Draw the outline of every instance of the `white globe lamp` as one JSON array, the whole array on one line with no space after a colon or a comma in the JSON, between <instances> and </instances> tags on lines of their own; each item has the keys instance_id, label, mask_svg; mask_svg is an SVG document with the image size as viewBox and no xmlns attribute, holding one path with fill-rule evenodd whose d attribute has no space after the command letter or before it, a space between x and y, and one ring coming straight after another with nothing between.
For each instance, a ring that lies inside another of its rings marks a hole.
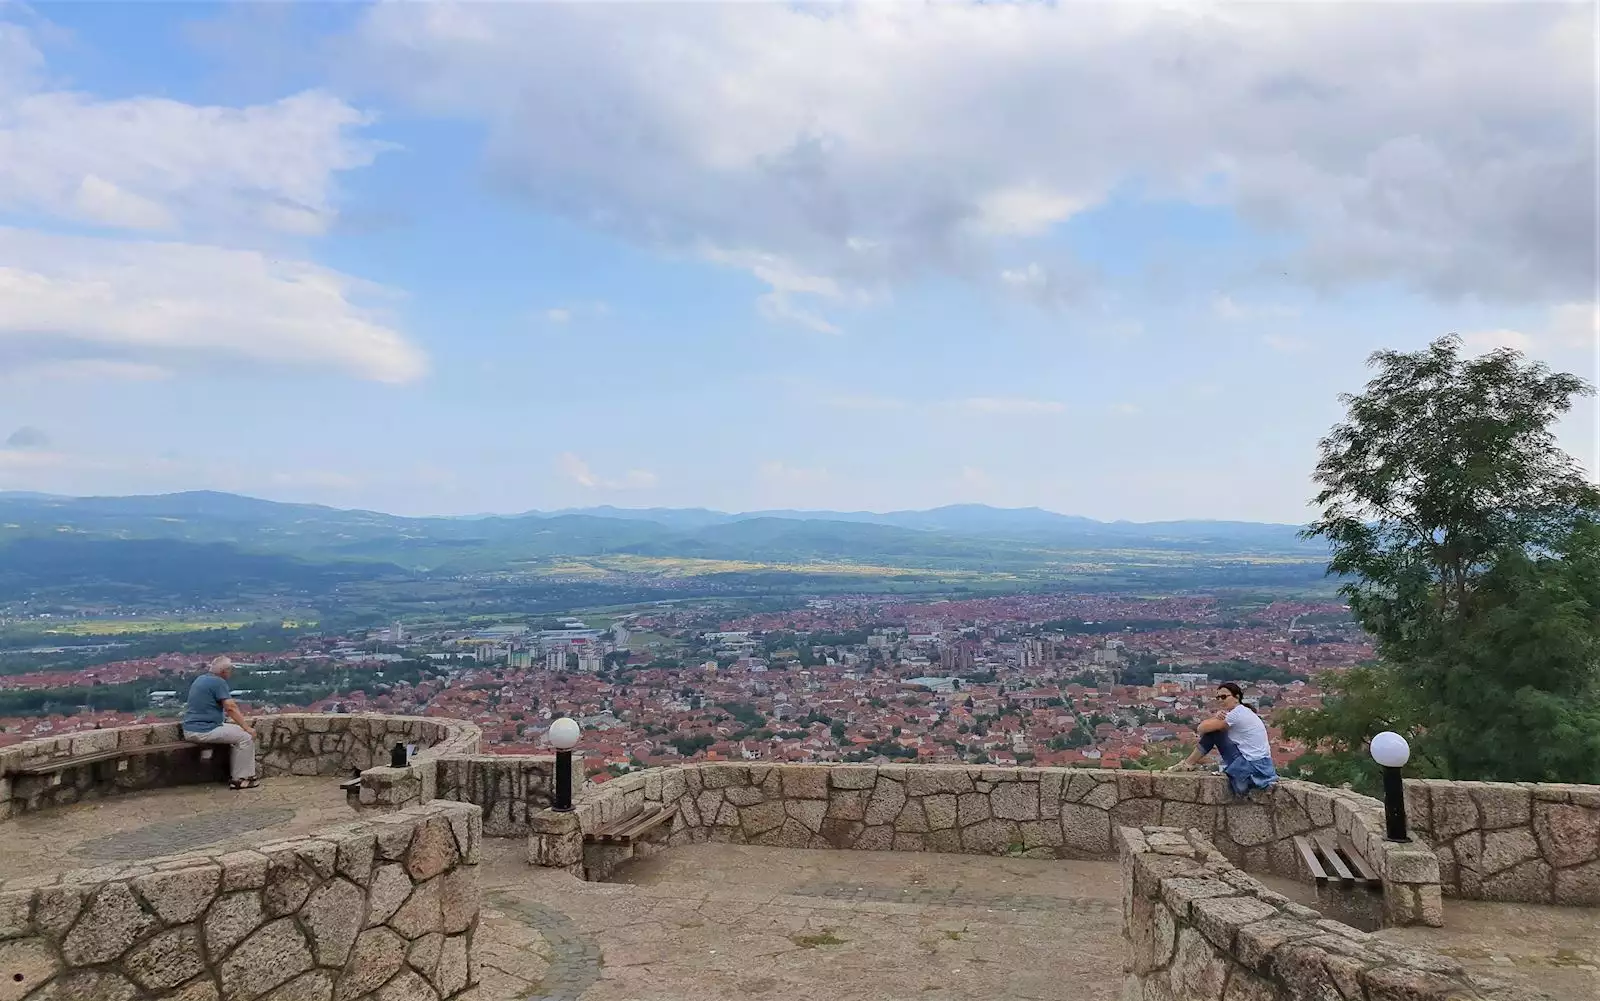
<instances>
[{"instance_id":1,"label":"white globe lamp","mask_svg":"<svg viewBox=\"0 0 1600 1001\"><path fill-rule=\"evenodd\" d=\"M1392 731L1385 731L1376 735L1370 742L1370 752L1374 760L1380 765L1387 768L1401 768L1408 762L1410 751L1407 741L1399 734Z\"/></svg>"},{"instance_id":2,"label":"white globe lamp","mask_svg":"<svg viewBox=\"0 0 1600 1001\"><path fill-rule=\"evenodd\" d=\"M577 722L566 716L552 722L546 734L547 742L556 749L555 762L555 792L552 810L567 812L572 809L572 748L579 742L580 728Z\"/></svg>"},{"instance_id":3,"label":"white globe lamp","mask_svg":"<svg viewBox=\"0 0 1600 1001\"><path fill-rule=\"evenodd\" d=\"M1391 730L1377 733L1370 741L1369 749L1374 761L1383 768L1386 833L1387 840L1394 842L1409 842L1402 771L1410 756L1409 743L1399 734Z\"/></svg>"},{"instance_id":4,"label":"white globe lamp","mask_svg":"<svg viewBox=\"0 0 1600 1001\"><path fill-rule=\"evenodd\" d=\"M580 735L580 728L577 722L567 717L562 717L552 722L547 735L547 741L553 747L559 750L569 750L577 745Z\"/></svg>"}]
</instances>

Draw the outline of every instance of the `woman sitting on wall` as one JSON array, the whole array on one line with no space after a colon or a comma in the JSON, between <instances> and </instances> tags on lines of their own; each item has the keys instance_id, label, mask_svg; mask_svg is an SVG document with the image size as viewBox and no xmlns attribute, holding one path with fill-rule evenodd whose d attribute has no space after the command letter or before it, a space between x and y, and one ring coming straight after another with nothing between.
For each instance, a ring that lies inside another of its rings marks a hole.
<instances>
[{"instance_id":1,"label":"woman sitting on wall","mask_svg":"<svg viewBox=\"0 0 1600 1001\"><path fill-rule=\"evenodd\" d=\"M1230 682L1219 685L1214 698L1219 702L1218 713L1198 724L1199 741L1194 751L1183 761L1171 767L1169 771L1193 771L1213 749L1217 752L1234 794L1242 797L1255 789L1270 789L1279 781L1271 757L1270 744L1266 727L1254 708L1242 701L1242 689L1235 683Z\"/></svg>"}]
</instances>

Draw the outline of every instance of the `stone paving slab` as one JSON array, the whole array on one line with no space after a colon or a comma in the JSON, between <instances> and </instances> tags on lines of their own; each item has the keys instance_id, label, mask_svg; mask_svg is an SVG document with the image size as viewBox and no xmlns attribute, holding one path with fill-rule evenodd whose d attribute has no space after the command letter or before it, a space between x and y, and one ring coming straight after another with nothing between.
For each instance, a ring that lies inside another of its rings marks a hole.
<instances>
[{"instance_id":1,"label":"stone paving slab","mask_svg":"<svg viewBox=\"0 0 1600 1001\"><path fill-rule=\"evenodd\" d=\"M1376 933L1382 938L1446 955L1458 961L1470 971L1542 991L1559 1001L1589 1001L1600 998L1600 909L1446 899L1444 928L1389 928Z\"/></svg>"},{"instance_id":2,"label":"stone paving slab","mask_svg":"<svg viewBox=\"0 0 1600 1001\"><path fill-rule=\"evenodd\" d=\"M1380 929L1375 932L1381 938L1448 956L1475 974L1482 974L1546 994L1560 1001L1589 1001L1600 998L1600 910L1528 904L1497 903L1446 898L1444 905L1445 926L1438 928L1419 926ZM1316 892L1309 883L1269 877L1258 877L1271 888L1306 906L1317 906Z\"/></svg>"},{"instance_id":3,"label":"stone paving slab","mask_svg":"<svg viewBox=\"0 0 1600 1001\"><path fill-rule=\"evenodd\" d=\"M325 826L357 820L357 814L347 805L337 777L265 779L257 789L233 791L224 785L187 786L88 801L16 817L4 824L5 850L0 853L0 879L64 871L200 849L240 847L255 843L298 836Z\"/></svg>"},{"instance_id":4,"label":"stone paving slab","mask_svg":"<svg viewBox=\"0 0 1600 1001\"><path fill-rule=\"evenodd\" d=\"M952 1000L986 996L1029 1001L1110 1001L1120 994L1123 958L1120 925L1120 882L1115 864L901 853L811 851L713 844L677 848L621 869L611 884L584 883L558 872L527 866L521 842L487 841L481 875L486 897L482 928L498 952L484 964L484 1001L675 1001L839 999L843 1001ZM520 935L520 960L500 945Z\"/></svg>"}]
</instances>

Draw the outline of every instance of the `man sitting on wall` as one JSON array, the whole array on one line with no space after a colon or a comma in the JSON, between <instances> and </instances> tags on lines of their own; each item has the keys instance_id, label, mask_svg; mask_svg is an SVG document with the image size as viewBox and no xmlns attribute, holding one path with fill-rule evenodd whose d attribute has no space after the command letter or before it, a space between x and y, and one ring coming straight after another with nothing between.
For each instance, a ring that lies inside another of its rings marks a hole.
<instances>
[{"instance_id":1,"label":"man sitting on wall","mask_svg":"<svg viewBox=\"0 0 1600 1001\"><path fill-rule=\"evenodd\" d=\"M210 661L208 672L195 679L189 691L186 710L181 724L184 739L195 743L231 745L231 788L237 790L257 787L255 752L255 734L238 708L228 684L233 668L231 660L224 656Z\"/></svg>"}]
</instances>

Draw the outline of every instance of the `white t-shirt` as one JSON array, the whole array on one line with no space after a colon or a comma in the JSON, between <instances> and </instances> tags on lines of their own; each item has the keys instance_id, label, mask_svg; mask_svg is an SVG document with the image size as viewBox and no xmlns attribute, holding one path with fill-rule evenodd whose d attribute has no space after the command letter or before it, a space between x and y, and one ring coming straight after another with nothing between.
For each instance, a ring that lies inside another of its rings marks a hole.
<instances>
[{"instance_id":1,"label":"white t-shirt","mask_svg":"<svg viewBox=\"0 0 1600 1001\"><path fill-rule=\"evenodd\" d=\"M1225 716L1229 736L1244 758L1254 760L1272 757L1267 730L1259 716L1247 707L1241 704L1228 711Z\"/></svg>"}]
</instances>

